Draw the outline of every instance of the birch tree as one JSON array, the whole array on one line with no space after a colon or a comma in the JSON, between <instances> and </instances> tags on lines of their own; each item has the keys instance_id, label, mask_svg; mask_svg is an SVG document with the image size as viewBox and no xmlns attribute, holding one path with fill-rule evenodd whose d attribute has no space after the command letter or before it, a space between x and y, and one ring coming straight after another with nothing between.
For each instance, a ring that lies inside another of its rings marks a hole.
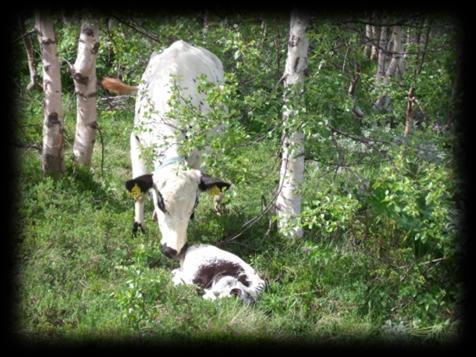
<instances>
[{"instance_id":1,"label":"birch tree","mask_svg":"<svg viewBox=\"0 0 476 357\"><path fill-rule=\"evenodd\" d=\"M303 231L298 221L298 216L301 211L301 188L304 176L304 134L298 127L297 122L300 108L296 107L297 98L302 97L304 73L307 66L308 42L305 32L309 24L309 17L294 10L291 15L287 57L283 76L285 89L284 93L283 120L282 160L280 171L280 179L276 204L276 210L278 218L278 229L281 235L291 238L302 237Z\"/></svg>"},{"instance_id":2,"label":"birch tree","mask_svg":"<svg viewBox=\"0 0 476 357\"><path fill-rule=\"evenodd\" d=\"M348 95L351 97L352 101L352 112L355 116L357 118L361 119L364 115L363 111L360 109L356 102L356 91L357 85L360 79L361 73L361 68L360 64L356 63L355 65L355 69L348 91Z\"/></svg>"},{"instance_id":3,"label":"birch tree","mask_svg":"<svg viewBox=\"0 0 476 357\"><path fill-rule=\"evenodd\" d=\"M377 83L378 83L382 82L385 75L386 54L387 38L387 27L383 25L380 29L380 34L378 44L378 63L377 68L376 79Z\"/></svg>"},{"instance_id":4,"label":"birch tree","mask_svg":"<svg viewBox=\"0 0 476 357\"><path fill-rule=\"evenodd\" d=\"M371 35L372 39L370 59L373 60L377 60L378 56L378 46L377 46L379 35L378 37L379 31L377 30L379 30L377 26L371 26Z\"/></svg>"},{"instance_id":5,"label":"birch tree","mask_svg":"<svg viewBox=\"0 0 476 357\"><path fill-rule=\"evenodd\" d=\"M401 26L393 26L392 43L393 44L392 51L392 56L389 64L386 71L385 76L385 82L388 82L389 79L397 74L402 75L402 68L401 64L403 56L402 55L402 45Z\"/></svg>"},{"instance_id":6,"label":"birch tree","mask_svg":"<svg viewBox=\"0 0 476 357\"><path fill-rule=\"evenodd\" d=\"M97 21L88 19L82 21L81 30L78 45L78 51L77 58L74 64L70 69L74 81L77 98L77 114L75 138L73 148L74 159L76 163L89 167L91 163L93 149L96 138L97 123L96 102L96 89L97 85L96 70L96 57L99 45L99 31Z\"/></svg>"},{"instance_id":7,"label":"birch tree","mask_svg":"<svg viewBox=\"0 0 476 357\"><path fill-rule=\"evenodd\" d=\"M365 26L365 39L364 54L366 57L370 57L372 48L372 30L371 25L367 24Z\"/></svg>"},{"instance_id":8,"label":"birch tree","mask_svg":"<svg viewBox=\"0 0 476 357\"><path fill-rule=\"evenodd\" d=\"M391 78L397 75L403 75L403 69L402 36L402 31L401 26L392 26L392 33L389 40L387 40L387 29L383 25L379 43L379 54L377 71L376 76L376 85L380 92L379 98L377 100L374 105L376 109L381 110L388 111L391 105L391 98L387 95L385 87L388 85Z\"/></svg>"},{"instance_id":9,"label":"birch tree","mask_svg":"<svg viewBox=\"0 0 476 357\"><path fill-rule=\"evenodd\" d=\"M42 174L61 173L65 172L64 160L63 113L61 97L61 86L60 67L57 55L57 50L52 18L44 14L35 14L35 28L37 32L40 45L41 57L43 68L44 113L43 126L42 161Z\"/></svg>"},{"instance_id":10,"label":"birch tree","mask_svg":"<svg viewBox=\"0 0 476 357\"><path fill-rule=\"evenodd\" d=\"M404 134L406 137L410 135L412 131L413 127L413 108L415 101L414 87L410 87L408 94L407 106L406 113Z\"/></svg>"},{"instance_id":11,"label":"birch tree","mask_svg":"<svg viewBox=\"0 0 476 357\"><path fill-rule=\"evenodd\" d=\"M376 77L376 86L380 94L374 105L377 110L386 110L389 105L389 99L384 90L385 79L387 58L387 53L386 49L388 44L387 35L387 26L381 26L379 39L378 46L378 57Z\"/></svg>"}]
</instances>

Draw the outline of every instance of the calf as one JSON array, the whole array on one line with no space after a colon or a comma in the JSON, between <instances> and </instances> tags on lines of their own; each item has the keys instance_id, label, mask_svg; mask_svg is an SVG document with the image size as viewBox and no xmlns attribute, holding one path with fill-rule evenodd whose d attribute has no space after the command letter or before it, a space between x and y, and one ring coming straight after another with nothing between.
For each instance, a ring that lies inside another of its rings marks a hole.
<instances>
[{"instance_id":1,"label":"calf","mask_svg":"<svg viewBox=\"0 0 476 357\"><path fill-rule=\"evenodd\" d=\"M200 172L200 152L194 150L186 156L180 156L180 142L185 138L186 130L178 117L171 117L170 100L173 94L173 88L178 88L181 98L185 99L204 114L210 111L204 94L198 91L198 76L204 75L211 83L222 83L224 75L222 63L215 55L205 49L193 46L183 41L177 41L161 52L152 54L139 86L128 86L117 80L105 79L102 83L105 88L116 93L126 93L137 92L134 123L134 129L130 136L130 142L133 179L127 181L125 185L135 198L135 210L133 234L139 229L143 232L145 192L149 192L153 195L154 209L154 216L157 220L161 234L162 251L167 257L177 258L187 242L187 227L198 200L199 192L209 190L219 197L223 188L228 188L230 184ZM153 168L152 173L147 170L144 156L146 152L151 153Z\"/></svg>"},{"instance_id":2,"label":"calf","mask_svg":"<svg viewBox=\"0 0 476 357\"><path fill-rule=\"evenodd\" d=\"M220 249L214 246L205 244L200 244L191 246L185 250L181 256L181 267L172 271L173 281L174 285L185 284L195 284L204 290L203 298L213 300L228 296L237 296L242 300L246 302L255 302L259 294L265 288L265 281L258 276L253 268L237 256L231 253Z\"/></svg>"}]
</instances>

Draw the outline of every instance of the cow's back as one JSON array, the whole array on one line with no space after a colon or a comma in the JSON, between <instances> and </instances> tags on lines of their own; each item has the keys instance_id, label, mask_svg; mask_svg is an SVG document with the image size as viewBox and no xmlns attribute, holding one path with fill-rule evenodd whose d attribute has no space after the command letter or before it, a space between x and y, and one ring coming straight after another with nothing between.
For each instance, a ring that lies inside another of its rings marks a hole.
<instances>
[{"instance_id":1,"label":"cow's back","mask_svg":"<svg viewBox=\"0 0 476 357\"><path fill-rule=\"evenodd\" d=\"M197 87L199 83L198 76L205 75L209 82L222 83L224 78L223 66L220 60L208 50L193 46L183 41L177 41L160 53L153 52L142 78L137 95L134 122L135 126L134 133L143 147L153 146L155 151L154 160L154 166L159 166L163 158L172 157L179 155L178 144L178 138L180 134L177 129L183 127L179 118L175 118L170 115L170 100L173 93L173 83L177 83L182 99L190 100L193 105L205 114L210 110L203 93L198 93ZM189 157L189 165L194 166L199 165L199 154L195 153Z\"/></svg>"},{"instance_id":2,"label":"cow's back","mask_svg":"<svg viewBox=\"0 0 476 357\"><path fill-rule=\"evenodd\" d=\"M139 86L138 97L136 105L136 123L142 122L147 115L146 111L151 108L149 104L154 106L151 117L158 120L158 116L166 117L170 109L169 102L172 92L172 87L175 79L177 84L180 89L180 94L183 98L191 100L193 104L204 111L208 110L203 94L198 93L197 88L198 81L197 77L204 74L210 82L217 83L222 83L224 75L222 63L216 56L207 50L199 47L195 47L183 41L176 41L169 47L159 53L154 53L150 59ZM176 118L167 118L173 120Z\"/></svg>"}]
</instances>

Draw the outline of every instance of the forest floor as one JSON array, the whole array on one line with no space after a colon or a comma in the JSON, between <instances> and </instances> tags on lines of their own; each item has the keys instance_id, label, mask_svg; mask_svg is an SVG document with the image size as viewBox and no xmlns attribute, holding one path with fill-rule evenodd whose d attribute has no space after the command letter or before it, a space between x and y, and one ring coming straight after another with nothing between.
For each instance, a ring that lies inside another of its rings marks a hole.
<instances>
[{"instance_id":1,"label":"forest floor","mask_svg":"<svg viewBox=\"0 0 476 357\"><path fill-rule=\"evenodd\" d=\"M366 251L338 241L325 241L307 232L302 240L291 241L278 237L274 231L268 234L268 218L263 219L237 239L222 245L223 239L240 231L242 224L259 212L261 205L260 191L267 188L262 184L254 188L236 187L226 215L218 216L212 211L211 197L203 197L189 228L189 243L203 243L218 244L249 262L267 282L267 288L255 304L247 305L232 297L212 302L202 299L193 286L173 286L170 271L178 266L178 262L167 258L160 252L160 234L156 223L152 221L152 205L149 199L146 204L146 233L132 237L133 201L124 188L124 181L131 178L128 137L133 123L129 114L127 118L104 118L100 120L104 144L104 157L102 157L101 142L98 137L91 172L73 171L70 141L66 148L67 173L61 178L42 177L38 152L31 149L18 150L20 200L17 204L18 218L18 314L17 331L22 337L77 340L93 338L108 340L119 340L138 337L152 341L211 341L230 342L259 340L324 342L329 341L452 341L458 325L452 317L454 312L444 310L434 319L416 316L408 308L412 300L392 302L393 297L385 289L379 299L374 298L381 286L398 286L393 275L376 275L370 272L387 269L384 259L378 261ZM242 154L253 161L257 170L263 169L274 151L264 146L256 152L256 147ZM67 132L73 132L74 123L72 118L66 120Z\"/></svg>"}]
</instances>

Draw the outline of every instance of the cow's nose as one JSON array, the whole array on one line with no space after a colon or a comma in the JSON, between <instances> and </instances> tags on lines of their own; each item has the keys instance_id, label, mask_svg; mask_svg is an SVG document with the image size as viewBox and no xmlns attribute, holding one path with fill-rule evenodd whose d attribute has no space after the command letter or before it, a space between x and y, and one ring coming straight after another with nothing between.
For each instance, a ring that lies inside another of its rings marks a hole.
<instances>
[{"instance_id":1,"label":"cow's nose","mask_svg":"<svg viewBox=\"0 0 476 357\"><path fill-rule=\"evenodd\" d=\"M161 251L164 255L168 257L168 258L175 259L177 258L177 251L174 249L169 247L164 244L162 244L161 247Z\"/></svg>"}]
</instances>

